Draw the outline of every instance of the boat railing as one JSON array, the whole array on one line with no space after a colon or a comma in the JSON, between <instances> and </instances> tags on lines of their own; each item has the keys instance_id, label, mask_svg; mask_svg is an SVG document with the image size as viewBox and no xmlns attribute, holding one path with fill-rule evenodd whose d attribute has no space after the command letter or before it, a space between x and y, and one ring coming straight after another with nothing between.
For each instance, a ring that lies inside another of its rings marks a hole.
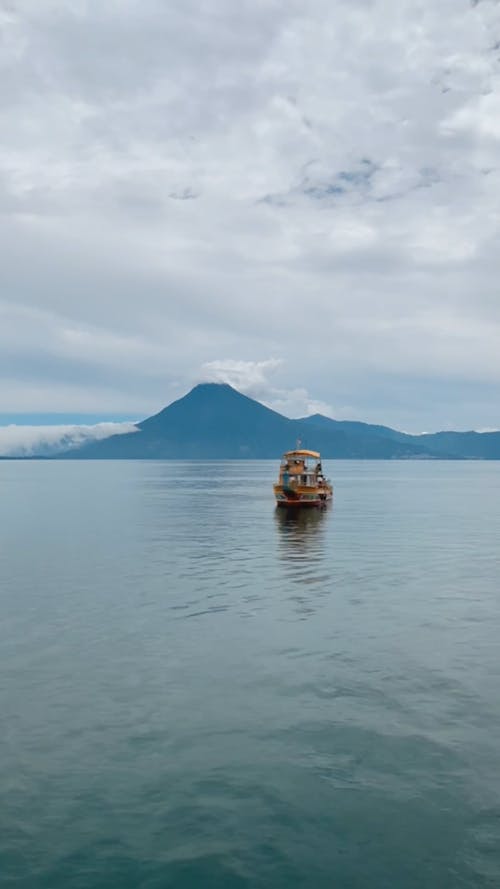
<instances>
[{"instance_id":1,"label":"boat railing","mask_svg":"<svg viewBox=\"0 0 500 889\"><path fill-rule=\"evenodd\" d=\"M289 487L315 487L322 482L322 479L318 478L315 473L311 472L307 473L291 473L284 471L281 476L281 479L284 486Z\"/></svg>"}]
</instances>

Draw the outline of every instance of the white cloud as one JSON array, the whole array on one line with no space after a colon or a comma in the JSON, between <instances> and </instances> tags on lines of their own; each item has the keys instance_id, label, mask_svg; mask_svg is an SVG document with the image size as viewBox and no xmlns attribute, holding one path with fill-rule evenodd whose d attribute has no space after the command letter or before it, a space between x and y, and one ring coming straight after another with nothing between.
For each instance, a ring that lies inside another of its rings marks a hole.
<instances>
[{"instance_id":1,"label":"white cloud","mask_svg":"<svg viewBox=\"0 0 500 889\"><path fill-rule=\"evenodd\" d=\"M201 368L201 379L205 381L222 382L227 383L242 392L261 401L269 407L289 417L296 417L319 413L332 415L332 409L329 404L312 398L305 387L288 388L283 385L276 385L272 378L281 370L281 378L287 378L287 368L283 359L271 358L266 360L256 361L248 361L229 359L222 359L206 362Z\"/></svg>"},{"instance_id":2,"label":"white cloud","mask_svg":"<svg viewBox=\"0 0 500 889\"><path fill-rule=\"evenodd\" d=\"M204 363L201 370L202 380L206 381L227 383L243 393L256 393L262 389L268 389L268 375L284 364L282 359L271 358L266 360L258 361L248 361L227 359L223 360L215 360Z\"/></svg>"},{"instance_id":3,"label":"white cloud","mask_svg":"<svg viewBox=\"0 0 500 889\"><path fill-rule=\"evenodd\" d=\"M72 448L76 448L91 441L104 439L116 435L137 431L137 427L131 423L118 423L105 422L93 425L26 426L16 424L0 427L0 456L19 457L42 456L50 456Z\"/></svg>"},{"instance_id":4,"label":"white cloud","mask_svg":"<svg viewBox=\"0 0 500 889\"><path fill-rule=\"evenodd\" d=\"M282 389L272 389L265 400L266 404L273 409L289 417L295 418L307 416L314 414L321 414L332 417L338 415L338 411L334 410L328 403L312 398L307 389L298 387L290 390Z\"/></svg>"},{"instance_id":5,"label":"white cloud","mask_svg":"<svg viewBox=\"0 0 500 889\"><path fill-rule=\"evenodd\" d=\"M3 33L0 73L0 228L2 291L0 327L0 409L119 409L145 415L184 391L200 367L291 412L305 413L315 399L334 409L410 427L495 426L500 373L498 280L500 273L500 164L498 160L500 89L500 20L498 3L463 0L334 0L270 0L266 3L226 0L125 0L107 3L24 0L1 12ZM216 366L219 355L239 356L231 365ZM255 359L271 355L276 367Z\"/></svg>"}]
</instances>

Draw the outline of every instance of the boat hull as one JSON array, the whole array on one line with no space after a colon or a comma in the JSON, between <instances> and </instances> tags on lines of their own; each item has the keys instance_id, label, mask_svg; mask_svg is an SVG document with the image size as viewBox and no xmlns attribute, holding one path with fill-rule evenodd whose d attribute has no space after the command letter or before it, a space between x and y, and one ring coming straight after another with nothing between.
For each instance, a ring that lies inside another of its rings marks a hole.
<instances>
[{"instance_id":1,"label":"boat hull","mask_svg":"<svg viewBox=\"0 0 500 889\"><path fill-rule=\"evenodd\" d=\"M309 493L297 493L289 494L281 489L275 490L276 507L295 508L321 508L326 506L332 501L333 496L331 491L327 491L313 494Z\"/></svg>"},{"instance_id":2,"label":"boat hull","mask_svg":"<svg viewBox=\"0 0 500 889\"><path fill-rule=\"evenodd\" d=\"M276 507L284 509L319 509L326 508L332 501L331 497L325 500L312 501L282 500L276 500Z\"/></svg>"}]
</instances>

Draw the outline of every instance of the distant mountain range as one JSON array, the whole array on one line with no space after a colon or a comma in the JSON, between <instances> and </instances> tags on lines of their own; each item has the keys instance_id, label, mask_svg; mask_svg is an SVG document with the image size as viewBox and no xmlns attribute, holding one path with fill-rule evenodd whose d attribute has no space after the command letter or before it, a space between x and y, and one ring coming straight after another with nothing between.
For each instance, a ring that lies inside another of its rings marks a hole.
<instances>
[{"instance_id":1,"label":"distant mountain range","mask_svg":"<svg viewBox=\"0 0 500 889\"><path fill-rule=\"evenodd\" d=\"M473 432L443 432L414 436L383 426L350 421L338 421L318 414L300 419L289 419L237 391L227 384L206 383L198 385L187 394L155 415L137 424L137 431L113 436L72 449L58 455L58 459L276 459L286 450L294 448L299 438L303 447L319 450L324 458L355 459L500 459L500 432L481 433Z\"/></svg>"}]
</instances>

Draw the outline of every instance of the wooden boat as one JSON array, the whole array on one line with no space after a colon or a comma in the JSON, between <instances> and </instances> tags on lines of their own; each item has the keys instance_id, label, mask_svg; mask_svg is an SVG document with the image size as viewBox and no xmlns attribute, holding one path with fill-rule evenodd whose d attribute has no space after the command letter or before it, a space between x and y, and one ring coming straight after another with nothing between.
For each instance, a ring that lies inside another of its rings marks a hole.
<instances>
[{"instance_id":1,"label":"wooden boat","mask_svg":"<svg viewBox=\"0 0 500 889\"><path fill-rule=\"evenodd\" d=\"M323 473L320 454L314 451L299 449L285 452L281 461L278 481L274 486L274 492L277 506L294 507L318 507L325 506L333 498L333 489L329 479L326 479Z\"/></svg>"}]
</instances>

